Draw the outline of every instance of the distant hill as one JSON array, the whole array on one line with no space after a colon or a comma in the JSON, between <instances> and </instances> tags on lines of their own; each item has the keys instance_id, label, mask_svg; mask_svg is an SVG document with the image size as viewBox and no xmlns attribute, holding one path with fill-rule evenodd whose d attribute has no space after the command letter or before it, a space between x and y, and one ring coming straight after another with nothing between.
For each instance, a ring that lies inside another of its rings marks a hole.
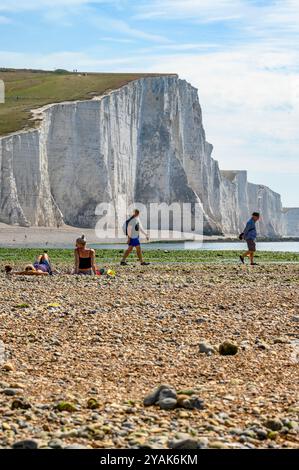
<instances>
[{"instance_id":1,"label":"distant hill","mask_svg":"<svg viewBox=\"0 0 299 470\"><path fill-rule=\"evenodd\" d=\"M96 95L101 95L110 90L119 88L134 80L151 75L139 73L122 73L118 74L106 73L98 73L70 72L66 70L60 69L53 71L10 69L0 68L0 79L4 81L6 90L5 97L5 104L0 104L0 136L29 127L33 127L30 110L48 104L56 102L91 99ZM151 74L154 76L163 74Z\"/></svg>"}]
</instances>

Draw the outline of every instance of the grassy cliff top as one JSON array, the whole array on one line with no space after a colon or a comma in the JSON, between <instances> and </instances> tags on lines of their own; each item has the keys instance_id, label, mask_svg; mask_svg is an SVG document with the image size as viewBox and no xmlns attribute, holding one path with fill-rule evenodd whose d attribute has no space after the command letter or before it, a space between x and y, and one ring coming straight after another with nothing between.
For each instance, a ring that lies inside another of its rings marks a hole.
<instances>
[{"instance_id":1,"label":"grassy cliff top","mask_svg":"<svg viewBox=\"0 0 299 470\"><path fill-rule=\"evenodd\" d=\"M5 103L0 105L0 136L23 129L33 127L33 122L28 120L31 118L31 109L38 108L44 105L57 102L92 99L94 95L101 95L110 90L119 88L134 80L149 76L161 75L163 74L142 74L122 73L118 74L104 73L72 73L62 70L52 71L30 70L0 69L0 79L4 81L5 85Z\"/></svg>"}]
</instances>

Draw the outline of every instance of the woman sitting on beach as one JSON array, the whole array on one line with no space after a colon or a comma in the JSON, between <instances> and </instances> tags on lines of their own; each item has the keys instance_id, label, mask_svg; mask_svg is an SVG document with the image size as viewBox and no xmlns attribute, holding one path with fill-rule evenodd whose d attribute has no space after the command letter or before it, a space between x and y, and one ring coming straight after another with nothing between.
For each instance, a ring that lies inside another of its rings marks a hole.
<instances>
[{"instance_id":1,"label":"woman sitting on beach","mask_svg":"<svg viewBox=\"0 0 299 470\"><path fill-rule=\"evenodd\" d=\"M96 275L95 254L95 250L86 248L86 243L87 243L84 233L81 237L76 240L76 247L74 252L75 256L75 267L74 274L85 275Z\"/></svg>"},{"instance_id":2,"label":"woman sitting on beach","mask_svg":"<svg viewBox=\"0 0 299 470\"><path fill-rule=\"evenodd\" d=\"M25 271L13 271L13 269L11 266L7 265L6 267L5 265L5 270L6 274L13 275L28 275L32 276L33 275L37 276L44 275L48 276L50 272L46 272L39 269L37 269L32 265L27 265L24 270Z\"/></svg>"}]
</instances>

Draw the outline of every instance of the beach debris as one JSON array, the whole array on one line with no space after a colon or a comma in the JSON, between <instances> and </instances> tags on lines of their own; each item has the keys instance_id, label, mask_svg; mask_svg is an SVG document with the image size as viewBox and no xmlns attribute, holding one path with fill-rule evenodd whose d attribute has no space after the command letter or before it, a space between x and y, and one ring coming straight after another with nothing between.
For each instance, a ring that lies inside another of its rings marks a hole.
<instances>
[{"instance_id":1,"label":"beach debris","mask_svg":"<svg viewBox=\"0 0 299 470\"><path fill-rule=\"evenodd\" d=\"M116 272L114 270L110 269L108 269L107 272L107 276L114 278L116 276Z\"/></svg>"}]
</instances>

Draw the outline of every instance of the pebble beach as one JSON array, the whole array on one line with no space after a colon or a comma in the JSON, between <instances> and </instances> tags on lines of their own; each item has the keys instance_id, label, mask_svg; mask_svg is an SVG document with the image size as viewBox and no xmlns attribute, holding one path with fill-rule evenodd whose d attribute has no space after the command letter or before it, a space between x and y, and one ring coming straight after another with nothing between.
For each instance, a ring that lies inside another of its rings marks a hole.
<instances>
[{"instance_id":1,"label":"pebble beach","mask_svg":"<svg viewBox=\"0 0 299 470\"><path fill-rule=\"evenodd\" d=\"M43 448L150 448L158 449L237 448L299 448L299 398L298 394L299 338L299 264L263 265L252 267L233 264L165 264L142 267L131 261L128 267L113 266L117 276L85 277L66 275L38 278L0 275L0 448L24 446ZM169 391L175 404L169 408L157 402L149 404L143 400L162 383ZM234 346L233 355L223 355L219 352L224 341ZM191 398L202 406L184 406Z\"/></svg>"}]
</instances>

